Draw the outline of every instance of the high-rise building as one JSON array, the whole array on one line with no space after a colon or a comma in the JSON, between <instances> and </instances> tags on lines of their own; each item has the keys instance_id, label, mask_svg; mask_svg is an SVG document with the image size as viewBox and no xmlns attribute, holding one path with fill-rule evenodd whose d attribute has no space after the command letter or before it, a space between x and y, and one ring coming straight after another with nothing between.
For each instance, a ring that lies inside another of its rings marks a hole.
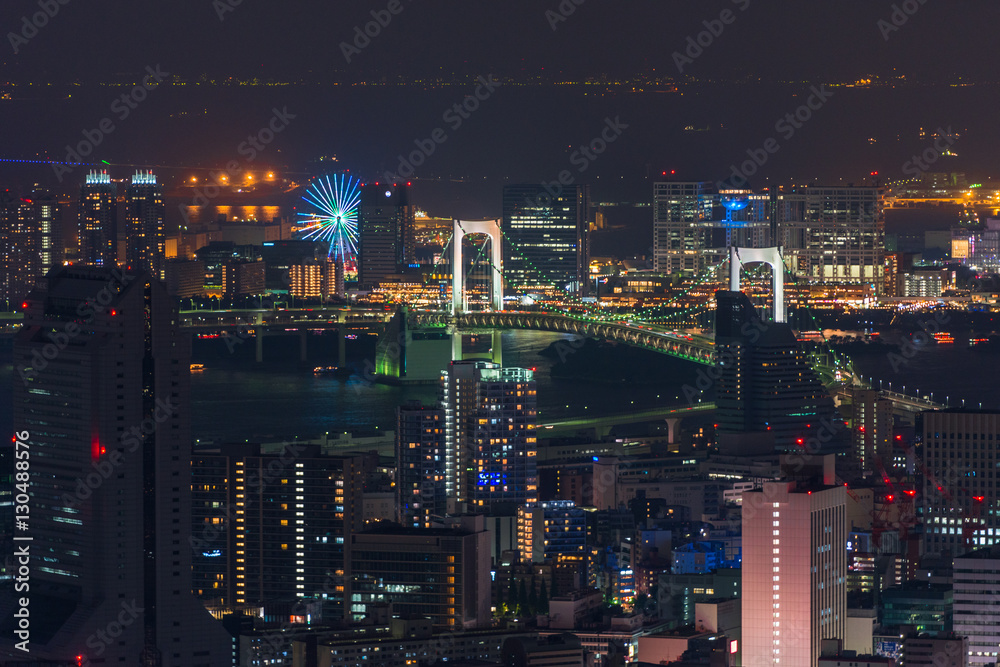
<instances>
[{"instance_id":1,"label":"high-rise building","mask_svg":"<svg viewBox=\"0 0 1000 667\"><path fill-rule=\"evenodd\" d=\"M414 207L410 205L408 185L399 184L369 183L362 186L358 225L359 231L358 254L358 280L363 287L371 287L405 271L415 260Z\"/></svg>"},{"instance_id":2,"label":"high-rise building","mask_svg":"<svg viewBox=\"0 0 1000 667\"><path fill-rule=\"evenodd\" d=\"M31 468L30 521L31 617L46 620L32 636L32 656L63 660L84 656L116 664L213 667L233 661L232 639L191 594L190 392L189 387L190 339L179 331L176 305L162 284L143 272L122 272L105 267L69 267L53 270L29 297L25 321L15 340L14 427L30 434ZM121 632L108 642L98 642L93 632L116 625Z\"/></svg>"},{"instance_id":3,"label":"high-rise building","mask_svg":"<svg viewBox=\"0 0 1000 667\"><path fill-rule=\"evenodd\" d=\"M740 440L755 436L765 447L769 443L781 450L792 451L808 448L814 453L821 451L834 452L846 448L847 432L830 396L811 367L804 351L788 323L763 322L747 296L743 292L717 291L716 339L717 357L721 373L716 385L717 422L720 439Z\"/></svg>"},{"instance_id":4,"label":"high-rise building","mask_svg":"<svg viewBox=\"0 0 1000 667\"><path fill-rule=\"evenodd\" d=\"M317 444L296 444L279 451L262 451L258 445L227 445L215 451L200 451L194 456L193 503L194 590L199 596L226 607L301 599L322 601L333 615L346 613L345 587L349 568L349 536L363 526L364 457L325 454Z\"/></svg>"},{"instance_id":5,"label":"high-rise building","mask_svg":"<svg viewBox=\"0 0 1000 667\"><path fill-rule=\"evenodd\" d=\"M995 665L1000 657L1000 618L996 613L996 602L1000 597L1000 546L995 545L953 558L953 619L955 635L968 638L968 665Z\"/></svg>"},{"instance_id":6,"label":"high-rise building","mask_svg":"<svg viewBox=\"0 0 1000 667\"><path fill-rule=\"evenodd\" d=\"M65 246L62 227L63 223L62 215L63 207L56 197L49 192L36 186L29 197L23 201L22 206L27 205L28 215L38 240L37 244L39 255L39 261L40 277L47 275L52 269L63 265L65 257Z\"/></svg>"},{"instance_id":7,"label":"high-rise building","mask_svg":"<svg viewBox=\"0 0 1000 667\"><path fill-rule=\"evenodd\" d=\"M64 256L62 228L62 207L59 201L47 191L37 187L24 197L13 196L7 193L0 197L0 301L4 301L10 307L20 310L22 302L38 281L50 270L63 264Z\"/></svg>"},{"instance_id":8,"label":"high-rise building","mask_svg":"<svg viewBox=\"0 0 1000 667\"><path fill-rule=\"evenodd\" d=\"M0 204L0 298L9 309L21 309L23 300L32 289L36 280L42 275L40 265L39 242L28 207L22 206L22 199L3 192Z\"/></svg>"},{"instance_id":9,"label":"high-rise building","mask_svg":"<svg viewBox=\"0 0 1000 667\"><path fill-rule=\"evenodd\" d=\"M567 187L563 193L552 196L543 185L510 185L504 187L502 229L505 239L503 247L503 271L508 286L519 291L537 289L552 289L587 296L589 284L589 271L590 187L586 185Z\"/></svg>"},{"instance_id":10,"label":"high-rise building","mask_svg":"<svg viewBox=\"0 0 1000 667\"><path fill-rule=\"evenodd\" d=\"M533 371L519 368L503 368L498 364L482 361L453 361L442 374L442 406L445 411L445 485L449 509L459 509L464 505L479 507L497 502L522 504L537 501L537 475L536 464L537 442L537 397Z\"/></svg>"},{"instance_id":11,"label":"high-rise building","mask_svg":"<svg viewBox=\"0 0 1000 667\"><path fill-rule=\"evenodd\" d=\"M866 476L889 470L893 467L892 454L894 428L893 405L891 400L881 395L877 390L852 388L852 431L854 456Z\"/></svg>"},{"instance_id":12,"label":"high-rise building","mask_svg":"<svg viewBox=\"0 0 1000 667\"><path fill-rule=\"evenodd\" d=\"M654 231L653 252L654 270L664 273L698 276L709 267L717 265L728 258L728 247L766 247L770 241L769 197L742 190L719 190L710 182L663 182L654 184Z\"/></svg>"},{"instance_id":13,"label":"high-rise building","mask_svg":"<svg viewBox=\"0 0 1000 667\"><path fill-rule=\"evenodd\" d=\"M396 452L396 493L400 524L409 527L430 527L433 516L444 517L447 509L447 498L445 492L445 411L439 408L426 407L417 402L397 407Z\"/></svg>"},{"instance_id":14,"label":"high-rise building","mask_svg":"<svg viewBox=\"0 0 1000 667\"><path fill-rule=\"evenodd\" d=\"M137 172L126 189L125 246L126 250L125 263L134 270L146 270L159 279L164 279L165 243L164 206L162 185L157 183L157 177L151 172Z\"/></svg>"},{"instance_id":15,"label":"high-rise building","mask_svg":"<svg viewBox=\"0 0 1000 667\"><path fill-rule=\"evenodd\" d=\"M1000 437L1000 412L956 409L923 413L923 441L924 463L930 474L924 476L918 511L924 526L924 552L955 556L1000 542L1000 500L996 491L997 477L1000 472L1000 455L997 448Z\"/></svg>"},{"instance_id":16,"label":"high-rise building","mask_svg":"<svg viewBox=\"0 0 1000 667\"><path fill-rule=\"evenodd\" d=\"M811 283L834 285L867 285L877 294L884 288L884 207L883 192L877 187L809 187L787 189L776 194L777 244L783 247L786 266L794 275Z\"/></svg>"},{"instance_id":17,"label":"high-rise building","mask_svg":"<svg viewBox=\"0 0 1000 667\"><path fill-rule=\"evenodd\" d=\"M79 263L96 266L115 266L117 258L117 210L117 187L107 172L92 171L87 177L81 189L78 217Z\"/></svg>"},{"instance_id":18,"label":"high-rise building","mask_svg":"<svg viewBox=\"0 0 1000 667\"><path fill-rule=\"evenodd\" d=\"M551 560L554 564L576 567L584 571L587 558L587 529L586 512L572 501L566 500L545 501L518 506L517 531L518 549L523 563L540 563Z\"/></svg>"},{"instance_id":19,"label":"high-rise building","mask_svg":"<svg viewBox=\"0 0 1000 667\"><path fill-rule=\"evenodd\" d=\"M351 536L351 611L354 618L359 619L369 612L369 605L391 602L394 613L404 617L415 615L429 618L437 629L459 630L486 627L492 625L489 533L485 529L485 518L480 515L468 515L452 519L450 526L418 529L384 525Z\"/></svg>"},{"instance_id":20,"label":"high-rise building","mask_svg":"<svg viewBox=\"0 0 1000 667\"><path fill-rule=\"evenodd\" d=\"M765 482L762 489L744 493L742 528L742 610L743 664L765 667L817 667L823 638L845 638L847 625L846 578L846 494L843 485L834 485L831 466L824 484L791 481Z\"/></svg>"}]
</instances>

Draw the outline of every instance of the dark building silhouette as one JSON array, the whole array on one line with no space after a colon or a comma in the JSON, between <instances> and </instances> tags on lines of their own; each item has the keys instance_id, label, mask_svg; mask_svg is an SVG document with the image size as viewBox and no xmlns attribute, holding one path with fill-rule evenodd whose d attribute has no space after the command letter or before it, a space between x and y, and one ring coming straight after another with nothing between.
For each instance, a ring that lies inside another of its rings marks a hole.
<instances>
[{"instance_id":1,"label":"dark building silhouette","mask_svg":"<svg viewBox=\"0 0 1000 667\"><path fill-rule=\"evenodd\" d=\"M716 384L717 428L722 445L746 454L752 440L754 449L789 451L809 450L813 453L832 453L845 450L848 434L831 398L810 365L789 324L762 321L748 297L743 292L719 291L716 295L716 337L717 363L721 373Z\"/></svg>"},{"instance_id":2,"label":"dark building silhouette","mask_svg":"<svg viewBox=\"0 0 1000 667\"><path fill-rule=\"evenodd\" d=\"M14 342L13 422L16 431L30 433L30 541L32 657L55 659L103 659L108 664L153 665L165 667L213 667L231 660L231 638L191 594L190 502L190 339L179 331L176 305L163 284L143 272L123 272L105 267L64 267L51 272L29 297L25 321ZM12 635L10 601L0 599L0 634L7 642ZM121 634L105 641L93 633L119 623Z\"/></svg>"},{"instance_id":3,"label":"dark building silhouette","mask_svg":"<svg viewBox=\"0 0 1000 667\"><path fill-rule=\"evenodd\" d=\"M358 266L359 282L363 287L371 287L385 281L390 277L405 272L411 262L415 262L414 209L409 202L409 190L407 185L399 184L369 183L362 186L359 222Z\"/></svg>"}]
</instances>

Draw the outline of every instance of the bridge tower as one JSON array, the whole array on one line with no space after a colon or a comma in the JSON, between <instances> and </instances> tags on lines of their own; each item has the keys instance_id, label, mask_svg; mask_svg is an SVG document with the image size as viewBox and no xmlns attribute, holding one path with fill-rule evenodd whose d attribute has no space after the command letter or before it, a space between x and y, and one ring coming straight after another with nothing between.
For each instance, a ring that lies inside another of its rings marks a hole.
<instances>
[{"instance_id":1,"label":"bridge tower","mask_svg":"<svg viewBox=\"0 0 1000 667\"><path fill-rule=\"evenodd\" d=\"M467 307L464 291L464 285L462 241L467 234L484 234L490 237L491 243L491 257L492 265L497 271L502 273L502 250L501 241L502 237L500 220L466 221L455 219L453 236L451 244L453 252L452 259L453 286L452 293L452 315L458 314L465 311ZM490 305L496 311L503 311L503 286L502 275L493 275L491 282L491 294Z\"/></svg>"},{"instance_id":2,"label":"bridge tower","mask_svg":"<svg viewBox=\"0 0 1000 667\"><path fill-rule=\"evenodd\" d=\"M774 322L779 323L786 323L786 306L784 296L784 266L781 254L782 247L760 248L741 248L730 246L730 290L734 292L741 292L741 269L744 264L755 263L765 263L771 266L773 277Z\"/></svg>"}]
</instances>

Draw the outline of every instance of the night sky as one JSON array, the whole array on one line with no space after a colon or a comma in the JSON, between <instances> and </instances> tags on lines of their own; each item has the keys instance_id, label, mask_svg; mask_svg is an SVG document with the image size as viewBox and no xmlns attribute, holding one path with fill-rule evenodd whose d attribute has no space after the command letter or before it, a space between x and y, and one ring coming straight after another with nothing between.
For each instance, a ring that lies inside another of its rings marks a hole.
<instances>
[{"instance_id":1,"label":"night sky","mask_svg":"<svg viewBox=\"0 0 1000 667\"><path fill-rule=\"evenodd\" d=\"M352 36L354 27L369 21L371 9L384 9L389 2L344 0L274 2L226 0L178 0L156 2L70 0L15 57L8 39L3 51L4 73L14 80L89 81L117 72L134 71L149 63L168 63L182 75L261 75L285 78L353 69L416 76L444 71L536 72L543 69L578 74L606 72L617 75L654 69L673 71L672 53L725 9L734 9L738 18L690 71L697 77L740 76L815 80L858 77L870 73L889 76L894 69L925 80L996 79L995 26L1000 18L1000 5L987 0L910 0L907 7L919 9L887 42L877 24L893 15L893 2L877 0L839 0L835 2L772 0L647 0L635 2L564 1L576 11L553 32L544 12L559 9L559 1L520 0L456 2L400 0L404 9L362 55L348 67L338 45ZM18 29L22 17L38 11L38 0L7 0L0 11L4 33Z\"/></svg>"}]
</instances>

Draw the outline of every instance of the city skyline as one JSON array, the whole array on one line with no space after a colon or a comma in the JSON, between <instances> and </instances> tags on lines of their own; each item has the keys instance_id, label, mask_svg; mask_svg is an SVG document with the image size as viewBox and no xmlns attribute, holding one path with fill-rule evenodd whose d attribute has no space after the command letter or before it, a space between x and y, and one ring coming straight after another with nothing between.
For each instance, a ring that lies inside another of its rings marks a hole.
<instances>
[{"instance_id":1,"label":"city skyline","mask_svg":"<svg viewBox=\"0 0 1000 667\"><path fill-rule=\"evenodd\" d=\"M989 113L1000 101L992 38L1000 7L984 1L846 0L835 4L722 0L604 4L578 0L430 5L400 0L257 4L234 0L148 4L109 0L97 8L61 0L13 0L0 9L0 109L6 130L0 157L0 427L13 437L0 441L0 662L15 667L289 667L379 665L774 667L991 665L998 659L1000 575L1000 399L995 370L1000 349L1000 128Z\"/></svg>"}]
</instances>

